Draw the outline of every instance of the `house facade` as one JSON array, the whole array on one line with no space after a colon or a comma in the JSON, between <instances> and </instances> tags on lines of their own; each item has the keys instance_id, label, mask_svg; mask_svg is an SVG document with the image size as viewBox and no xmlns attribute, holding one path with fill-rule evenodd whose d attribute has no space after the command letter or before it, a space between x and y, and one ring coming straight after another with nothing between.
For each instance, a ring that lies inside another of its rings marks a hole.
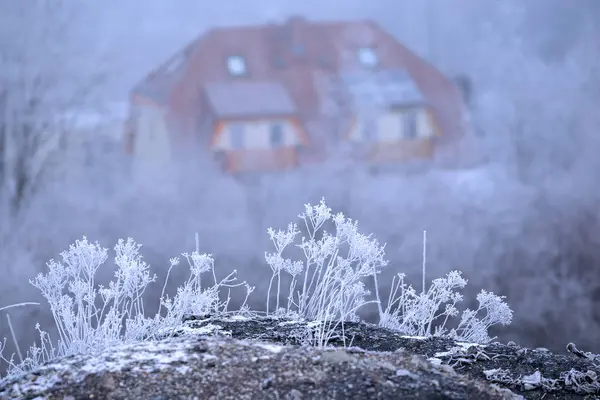
<instances>
[{"instance_id":1,"label":"house facade","mask_svg":"<svg viewBox=\"0 0 600 400\"><path fill-rule=\"evenodd\" d=\"M140 167L158 167L181 157L198 155L198 146L225 170L232 173L252 171L280 171L324 160L343 145L350 147L358 161L375 164L400 163L415 159L435 160L441 154L457 156L456 145L468 132L462 96L456 86L437 69L414 53L372 21L313 22L300 17L293 17L281 23L212 29L203 34L142 80L131 92L131 110L126 131L127 149Z\"/></svg>"},{"instance_id":2,"label":"house facade","mask_svg":"<svg viewBox=\"0 0 600 400\"><path fill-rule=\"evenodd\" d=\"M223 167L228 171L237 172L252 170L266 170L291 168L299 164L297 148L309 144L298 116L298 111L286 88L280 83L272 81L240 81L206 84L204 93L211 113L214 119L209 132L211 137L210 148L216 155L221 157Z\"/></svg>"}]
</instances>

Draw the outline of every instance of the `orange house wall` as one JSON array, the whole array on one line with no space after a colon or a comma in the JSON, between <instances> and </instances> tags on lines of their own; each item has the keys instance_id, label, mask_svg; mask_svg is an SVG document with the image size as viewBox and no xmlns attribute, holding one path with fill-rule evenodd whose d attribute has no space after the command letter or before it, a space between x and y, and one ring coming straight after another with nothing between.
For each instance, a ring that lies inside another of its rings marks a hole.
<instances>
[{"instance_id":1,"label":"orange house wall","mask_svg":"<svg viewBox=\"0 0 600 400\"><path fill-rule=\"evenodd\" d=\"M233 150L225 152L226 162L226 170L233 173L237 172L256 171L265 171L282 170L294 167L298 165L298 155L296 147L286 147L278 149Z\"/></svg>"},{"instance_id":2,"label":"orange house wall","mask_svg":"<svg viewBox=\"0 0 600 400\"><path fill-rule=\"evenodd\" d=\"M367 161L375 163L398 162L408 161L412 159L422 159L434 157L434 146L433 141L427 139L425 140L407 140L395 143L378 143L373 145L367 153Z\"/></svg>"}]
</instances>

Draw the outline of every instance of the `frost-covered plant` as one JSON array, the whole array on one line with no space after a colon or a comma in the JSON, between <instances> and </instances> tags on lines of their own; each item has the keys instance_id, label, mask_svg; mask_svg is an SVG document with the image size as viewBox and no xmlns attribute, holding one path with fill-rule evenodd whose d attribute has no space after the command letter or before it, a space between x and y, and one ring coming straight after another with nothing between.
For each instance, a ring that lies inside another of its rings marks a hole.
<instances>
[{"instance_id":1,"label":"frost-covered plant","mask_svg":"<svg viewBox=\"0 0 600 400\"><path fill-rule=\"evenodd\" d=\"M457 290L464 288L467 282L458 271L452 271L444 278L435 279L427 291L417 293L414 288L404 283L405 274L398 274L393 280L387 306L380 317L380 326L398 330L410 335L425 336L446 334L457 339L471 342L486 343L492 340L488 335L488 330L491 326L499 323L503 325L510 324L513 312L504 301L502 297L483 290L476 296L480 306L475 310L467 309L463 311L458 327L447 332L446 325L450 317L455 317L460 314L455 305L462 301L463 297ZM478 314L485 310L486 314L482 318L478 318ZM435 322L441 319L440 323L434 326Z\"/></svg>"},{"instance_id":2,"label":"frost-covered plant","mask_svg":"<svg viewBox=\"0 0 600 400\"><path fill-rule=\"evenodd\" d=\"M405 274L399 274L392 280L392 288L387 306L380 319L380 325L402 331L409 335L424 336L431 336L433 323L439 318L445 317L443 324L436 326L438 334L442 332L445 323L449 317L457 316L458 312L455 305L463 299L462 294L453 291L458 288L463 288L466 284L466 280L462 278L459 272L452 271L446 277L433 280L432 284L426 292L417 293L412 286L407 286L404 282ZM441 305L445 305L444 309L440 311Z\"/></svg>"},{"instance_id":3,"label":"frost-covered plant","mask_svg":"<svg viewBox=\"0 0 600 400\"><path fill-rule=\"evenodd\" d=\"M114 278L107 287L102 286L96 287L95 279L97 270L108 259L108 250L97 243L91 243L84 237L70 246L69 250L61 253L62 263L51 259L47 264L49 271L45 274L40 274L30 283L40 290L48 302L60 337L57 352L62 355L88 352L109 346L122 339L135 339L142 335L144 309L142 296L148 284L155 281L156 276L150 276L148 266L142 259L138 252L140 246L130 238L126 241L120 239L114 249L116 254L114 261L117 267Z\"/></svg>"},{"instance_id":4,"label":"frost-covered plant","mask_svg":"<svg viewBox=\"0 0 600 400\"><path fill-rule=\"evenodd\" d=\"M273 272L267 295L267 314L269 314L270 296L276 281L276 300L275 315L312 321L302 335L317 347L326 345L341 323L343 337L344 321L358 321L357 310L366 304L377 303L380 316L380 325L415 335L445 334L461 339L478 342L491 341L486 332L493 323L509 324L513 313L500 296L483 291L477 297L480 306L475 310L465 310L457 327L447 332L445 326L448 318L459 315L455 305L463 299L456 290L464 287L467 281L457 272L451 272L444 278L434 280L428 290L419 294L404 282L404 275L400 274L394 279L386 308L382 309L378 288L377 276L386 265L384 248L378 241L358 232L358 224L340 213L334 215L322 199L317 206L305 205L305 212L299 215L307 233L296 245L305 256L302 262L283 257L284 250L295 242L300 232L296 224L291 224L283 231L267 230L276 250L265 254L266 260ZM40 290L48 302L59 334L58 345L54 346L47 333L36 327L40 335L40 347L32 346L27 357L18 364L1 356L5 345L0 342L0 358L9 364L9 376L21 373L57 357L100 350L117 343L163 336L181 326L184 315L227 314L231 288L246 286L246 298L238 313L250 314L247 299L254 289L245 282L237 283L236 271L217 281L212 255L199 253L197 244L194 253L183 253L190 268L190 277L172 299L164 294L171 270L180 263L179 258L172 258L160 298L160 308L153 318L145 318L142 297L147 286L156 280L139 253L140 246L133 239L119 240L114 248L116 269L113 280L106 287L96 284L96 272L108 258L108 250L82 237L61 254L62 262L49 260L47 274L40 274L30 283ZM280 308L281 272L291 275L286 306ZM375 300L365 300L370 294L363 280L372 277L375 284ZM211 272L213 285L203 285L202 275ZM333 235L323 228L327 222L335 227ZM227 289L227 298L221 300L221 289ZM480 310L487 313L482 318L478 317ZM433 325L443 317L441 324Z\"/></svg>"},{"instance_id":5,"label":"frost-covered plant","mask_svg":"<svg viewBox=\"0 0 600 400\"><path fill-rule=\"evenodd\" d=\"M450 335L464 341L480 343L486 343L491 341L496 338L489 338L488 331L491 326L496 324L509 325L512 321L513 312L510 308L503 300L506 297L495 295L494 293L483 290L476 297L479 304L478 308L474 310L467 309L463 311L460 322L457 328L450 331ZM485 311L485 315L481 318L477 318L480 311Z\"/></svg>"},{"instance_id":6,"label":"frost-covered plant","mask_svg":"<svg viewBox=\"0 0 600 400\"><path fill-rule=\"evenodd\" d=\"M374 301L366 301L364 297L370 294L364 284L363 279L379 273L386 265L384 248L374 239L358 232L357 222L347 218L341 213L333 214L322 199L317 206L305 205L305 212L299 215L305 226L307 233L296 246L300 248L304 255L304 261L294 261L283 257L282 252L293 243L300 232L295 224L290 224L287 229L276 231L269 227L268 233L275 247L275 252L265 254L266 260L273 272L267 296L267 314L269 310L270 296L275 279L277 283L276 311L280 309L279 298L281 287L281 274L283 270L292 276L289 288L285 313L289 314L293 313L306 320L323 322L322 336L330 330L326 322L334 324L344 321L357 320L356 312L360 307ZM334 223L335 233L331 234L321 228L329 221ZM320 231L321 237L316 237Z\"/></svg>"},{"instance_id":7,"label":"frost-covered plant","mask_svg":"<svg viewBox=\"0 0 600 400\"><path fill-rule=\"evenodd\" d=\"M230 296L221 302L219 289L245 286L247 290L246 299L253 290L246 282L236 283L235 271L218 282L214 269L214 261L211 255L197 252L181 254L187 259L191 275L172 300L164 294L171 269L179 263L179 258L172 258L160 299L161 306L154 318L145 318L142 297L147 285L156 280L156 276L149 273L149 268L139 253L140 246L132 239L120 239L114 249L116 269L113 280L106 286L96 286L96 272L108 258L108 250L97 243L89 243L85 236L78 240L61 254L62 262L51 260L47 263L48 273L40 274L30 283L40 290L48 302L60 337L55 348L47 332L43 332L37 323L36 328L40 334L40 348L35 344L31 347L26 358L17 364L12 356L9 360L1 356L5 343L0 344L0 358L8 363L8 376L18 375L50 360L66 355L88 353L104 349L114 344L150 338L158 334L164 334L180 326L184 315L213 313L220 314L227 312ZM211 271L214 285L203 288L200 275ZM240 311L247 312L246 301ZM165 316L161 314L163 306L166 310Z\"/></svg>"},{"instance_id":8,"label":"frost-covered plant","mask_svg":"<svg viewBox=\"0 0 600 400\"><path fill-rule=\"evenodd\" d=\"M62 262L51 260L47 263L48 272L44 274L40 273L30 283L39 289L48 302L59 336L56 348L48 335L37 323L35 329L40 333L40 347L35 344L30 348L26 358L17 364L11 359L2 359L8 363L8 375L18 374L52 359L67 355L93 352L120 342L140 339L155 322L145 318L142 296L148 284L155 281L156 277L150 275L147 264L143 261L138 251L141 246L130 238L126 241L121 239L114 248L116 269L113 280L105 287L101 285L97 286L95 281L97 270L108 258L108 249L100 247L99 243L90 243L84 235L83 240L78 240L61 254Z\"/></svg>"},{"instance_id":9,"label":"frost-covered plant","mask_svg":"<svg viewBox=\"0 0 600 400\"><path fill-rule=\"evenodd\" d=\"M276 231L269 227L268 233L275 248L274 252L265 254L266 260L273 273L271 278L267 295L267 314L269 313L270 297L275 282L276 300L275 315L293 316L317 323L311 333L313 342L324 346L340 323L357 320L356 311L362 306L369 303L377 303L380 317L380 326L398 330L408 335L425 336L446 334L459 339L484 343L492 340L487 334L489 327L495 324L510 324L513 313L500 296L484 291L477 296L479 309L463 311L458 327L449 331L446 327L449 318L459 316L456 306L464 298L458 291L468 283L457 270L448 273L446 277L433 280L429 288L425 291L425 245L423 265L423 291L418 293L404 282L405 274L399 274L394 277L386 308L382 308L378 288L378 275L387 264L383 246L369 236L358 233L358 224L340 213L334 215L322 199L317 206L305 205L305 212L298 217L304 222L307 233L296 246L303 250L304 261L294 261L283 256L284 250L295 242L300 232L296 224L289 224L286 230ZM281 272L287 272L292 278L289 287L286 307L280 307ZM370 292L365 286L363 280L371 276L375 284L375 300L365 300ZM335 233L331 234L322 228L330 221L335 225ZM483 311L487 312L482 318L477 315ZM321 236L316 238L320 230Z\"/></svg>"},{"instance_id":10,"label":"frost-covered plant","mask_svg":"<svg viewBox=\"0 0 600 400\"><path fill-rule=\"evenodd\" d=\"M246 297L240 309L246 310L247 299L254 289L245 282L237 282L235 270L220 281L218 281L215 273L213 257L209 254L201 254L196 250L192 254L186 253L182 254L186 259L190 268L190 276L183 286L178 288L173 300L164 294L168 278L173 267L178 266L180 258L172 258L161 296L161 311L164 306L167 312L161 324L162 329L174 328L180 325L184 315L204 315L208 314L219 315L227 312L230 299L229 289L242 286L246 286ZM206 288L202 288L201 275L207 272L212 272L213 285ZM218 298L222 288L228 288L227 299L222 301Z\"/></svg>"}]
</instances>

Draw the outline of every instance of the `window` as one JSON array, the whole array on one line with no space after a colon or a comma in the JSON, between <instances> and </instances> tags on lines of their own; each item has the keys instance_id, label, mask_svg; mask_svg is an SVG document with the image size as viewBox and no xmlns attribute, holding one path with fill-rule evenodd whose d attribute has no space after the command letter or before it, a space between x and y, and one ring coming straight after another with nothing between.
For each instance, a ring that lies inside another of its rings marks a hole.
<instances>
[{"instance_id":1,"label":"window","mask_svg":"<svg viewBox=\"0 0 600 400\"><path fill-rule=\"evenodd\" d=\"M246 75L247 71L246 70L246 66L245 59L241 56L230 56L227 60L227 67L230 75L235 76L241 76Z\"/></svg>"},{"instance_id":2,"label":"window","mask_svg":"<svg viewBox=\"0 0 600 400\"><path fill-rule=\"evenodd\" d=\"M378 122L376 118L372 117L368 117L363 120L363 137L366 141L373 142L377 140L378 132Z\"/></svg>"},{"instance_id":3,"label":"window","mask_svg":"<svg viewBox=\"0 0 600 400\"><path fill-rule=\"evenodd\" d=\"M278 148L282 146L284 141L283 142L284 136L283 125L280 123L273 123L270 127L270 143L271 147L276 148Z\"/></svg>"},{"instance_id":4,"label":"window","mask_svg":"<svg viewBox=\"0 0 600 400\"><path fill-rule=\"evenodd\" d=\"M403 137L407 139L416 139L418 135L418 114L416 110L409 110L404 112L402 116L403 128Z\"/></svg>"},{"instance_id":5,"label":"window","mask_svg":"<svg viewBox=\"0 0 600 400\"><path fill-rule=\"evenodd\" d=\"M377 66L378 62L378 57L373 48L366 47L362 48L359 48L357 54L360 63L364 66L370 68Z\"/></svg>"},{"instance_id":6,"label":"window","mask_svg":"<svg viewBox=\"0 0 600 400\"><path fill-rule=\"evenodd\" d=\"M244 148L245 144L244 136L245 134L245 128L244 124L240 123L234 123L230 125L229 131L231 138L231 145L233 149L240 149Z\"/></svg>"},{"instance_id":7,"label":"window","mask_svg":"<svg viewBox=\"0 0 600 400\"><path fill-rule=\"evenodd\" d=\"M292 53L296 56L302 56L306 54L306 48L301 44L297 43L292 46Z\"/></svg>"}]
</instances>

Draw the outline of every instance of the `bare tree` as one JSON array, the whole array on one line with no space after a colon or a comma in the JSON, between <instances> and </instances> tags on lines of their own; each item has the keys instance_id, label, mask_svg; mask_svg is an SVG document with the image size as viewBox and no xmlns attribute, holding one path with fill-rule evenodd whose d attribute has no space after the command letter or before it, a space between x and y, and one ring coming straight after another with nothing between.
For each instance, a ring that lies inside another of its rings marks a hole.
<instances>
[{"instance_id":1,"label":"bare tree","mask_svg":"<svg viewBox=\"0 0 600 400\"><path fill-rule=\"evenodd\" d=\"M52 171L58 160L62 159L69 142L66 137L73 124L69 111L91 100L92 89L98 86L100 74L96 69L86 68L90 58L78 39L80 24L75 17L78 11L77 6L57 0L35 0L19 2L0 0L0 209L9 215L17 212Z\"/></svg>"},{"instance_id":2,"label":"bare tree","mask_svg":"<svg viewBox=\"0 0 600 400\"><path fill-rule=\"evenodd\" d=\"M36 299L37 294L25 283L37 273L48 255L55 253L55 242L68 235L69 222L77 217L56 218L74 208L63 200L80 195L75 188L68 192L64 191L66 185L54 185L59 179L65 182L72 176L66 173L77 167L73 160L82 154L74 145L82 142L70 139L81 133L74 129L81 121L81 110L97 109L104 87L100 78L107 75L107 67L98 47L97 31L93 25L95 15L88 2L73 2L57 0L0 0L0 268L3 278L0 291L0 305L14 304L22 299ZM38 308L27 308L11 312L21 347L35 341L35 333L31 328L31 319L35 318L43 325L49 325L49 315ZM13 344L8 343L5 355L16 351ZM6 337L5 324L0 323L0 337ZM84 215L86 210L72 210L76 216ZM46 195L52 192L61 196ZM5 367L0 362L0 371Z\"/></svg>"}]
</instances>

